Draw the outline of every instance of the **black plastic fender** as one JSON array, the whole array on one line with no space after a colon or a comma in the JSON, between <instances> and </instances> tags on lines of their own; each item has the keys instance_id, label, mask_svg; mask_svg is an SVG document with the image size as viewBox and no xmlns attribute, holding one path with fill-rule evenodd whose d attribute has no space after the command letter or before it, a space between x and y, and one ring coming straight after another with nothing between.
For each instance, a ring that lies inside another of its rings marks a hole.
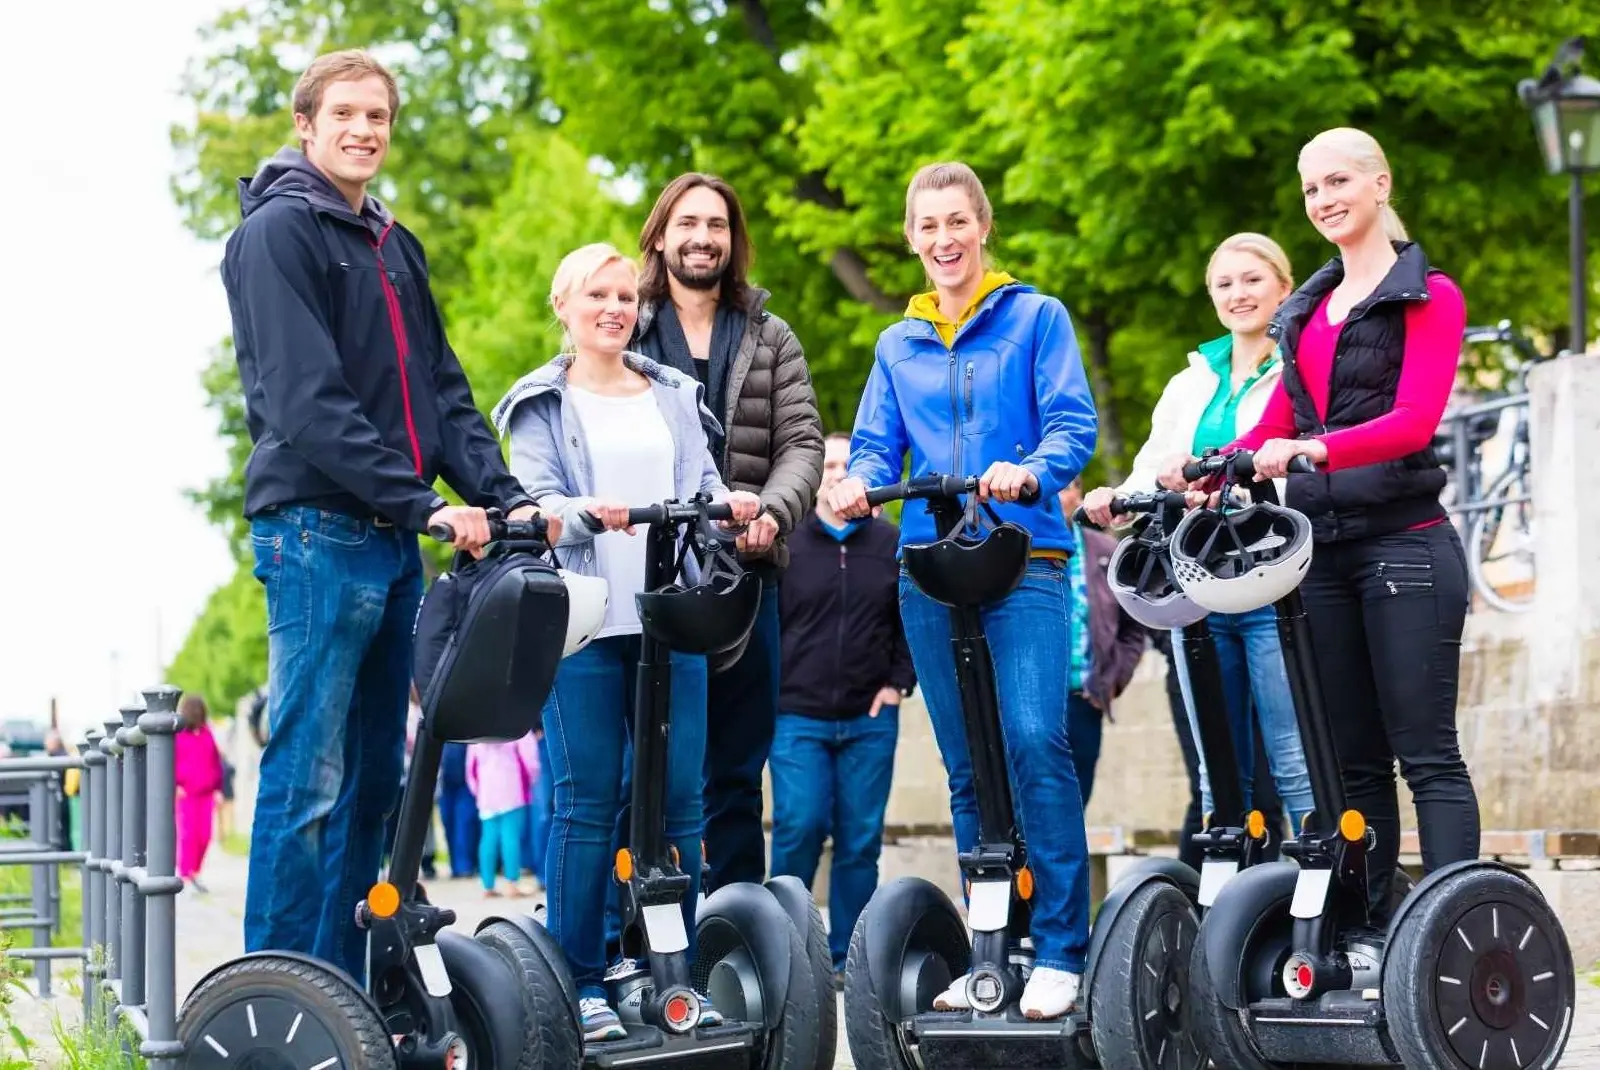
<instances>
[{"instance_id":1,"label":"black plastic fender","mask_svg":"<svg viewBox=\"0 0 1600 1070\"><path fill-rule=\"evenodd\" d=\"M1393 943L1396 934L1408 916L1433 887L1463 871L1474 869L1507 873L1528 884L1542 900L1543 894L1536 884L1523 871L1493 860L1471 859L1448 864L1425 876L1393 911L1387 931L1386 947ZM1389 957L1385 955L1379 966L1379 987L1381 992Z\"/></svg>"},{"instance_id":2,"label":"black plastic fender","mask_svg":"<svg viewBox=\"0 0 1600 1070\"><path fill-rule=\"evenodd\" d=\"M862 926L869 977L885 1018L898 1023L914 1011L901 1008L901 974L910 939L914 933L936 948L943 944L953 949L964 949L963 960L950 962L953 976L962 976L970 967L970 945L964 923L947 895L936 884L921 878L907 876L881 887L872 896L858 924Z\"/></svg>"},{"instance_id":3,"label":"black plastic fender","mask_svg":"<svg viewBox=\"0 0 1600 1070\"><path fill-rule=\"evenodd\" d=\"M554 937L538 919L526 913L516 913L509 916L491 915L483 919L474 930L474 936L495 922L505 922L515 927L526 935L544 960L551 973L558 981L570 1007L576 1012L579 1002L578 992L566 959Z\"/></svg>"},{"instance_id":4,"label":"black plastic fender","mask_svg":"<svg viewBox=\"0 0 1600 1070\"><path fill-rule=\"evenodd\" d=\"M1189 866L1175 859L1152 857L1144 859L1130 867L1102 901L1091 935L1082 986L1084 991L1091 991L1100 957L1115 917L1136 890L1151 881L1159 880L1180 888L1192 903L1198 898L1199 877Z\"/></svg>"},{"instance_id":5,"label":"black plastic fender","mask_svg":"<svg viewBox=\"0 0 1600 1070\"><path fill-rule=\"evenodd\" d=\"M787 997L790 972L790 932L797 932L784 908L766 887L751 883L735 883L718 888L701 905L696 920L696 940L710 925L727 924L735 929L751 952L761 979L764 1026L769 1032L779 1027ZM804 934L798 934L803 947Z\"/></svg>"},{"instance_id":6,"label":"black plastic fender","mask_svg":"<svg viewBox=\"0 0 1600 1070\"><path fill-rule=\"evenodd\" d=\"M1271 911L1292 900L1300 868L1294 862L1280 861L1248 867L1230 879L1202 921L1199 938L1205 943L1206 963L1215 993L1222 1004L1230 1010L1239 1010L1241 999L1243 953L1258 925Z\"/></svg>"},{"instance_id":7,"label":"black plastic fender","mask_svg":"<svg viewBox=\"0 0 1600 1070\"><path fill-rule=\"evenodd\" d=\"M298 952L251 952L246 955L240 955L210 968L188 991L193 994L220 972L258 958L269 958L276 961L291 960L311 966L338 977L349 986L352 992L358 993L381 1021L384 1014L365 986L345 971L332 963L327 963L314 955L302 955ZM182 1004L179 1004L179 1017L182 1017ZM186 995L183 1003L190 1003Z\"/></svg>"}]
</instances>

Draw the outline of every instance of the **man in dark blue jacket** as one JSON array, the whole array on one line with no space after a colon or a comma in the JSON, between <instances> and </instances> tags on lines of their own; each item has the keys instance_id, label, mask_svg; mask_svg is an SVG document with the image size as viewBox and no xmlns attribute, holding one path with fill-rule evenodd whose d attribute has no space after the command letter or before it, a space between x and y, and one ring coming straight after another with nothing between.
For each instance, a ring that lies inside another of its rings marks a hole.
<instances>
[{"instance_id":1,"label":"man in dark blue jacket","mask_svg":"<svg viewBox=\"0 0 1600 1070\"><path fill-rule=\"evenodd\" d=\"M245 911L245 948L308 952L364 978L366 934L353 924L355 906L377 877L386 814L397 804L412 667L412 632L423 588L417 534L438 521L454 527L457 548L476 552L488 538L486 507L499 507L517 520L534 514L531 500L511 475L445 336L420 243L366 190L386 156L399 100L392 75L363 51L322 55L301 77L292 99L300 150L284 149L239 186L243 221L227 242L223 269L253 450L246 468L245 514L250 520L256 575L267 591L271 736L261 760ZM433 487L441 476L468 504L452 507Z\"/></svg>"},{"instance_id":2,"label":"man in dark blue jacket","mask_svg":"<svg viewBox=\"0 0 1600 1070\"><path fill-rule=\"evenodd\" d=\"M773 793L772 874L797 876L811 887L825 840L833 840L828 894L830 947L835 972L842 971L854 925L878 883L878 865L898 737L898 706L915 686L915 675L899 617L897 527L884 519L842 520L827 507L825 493L847 473L850 439L834 434L825 440L822 482L817 506L789 535L790 562L779 592L782 665L777 729L769 761Z\"/></svg>"}]
</instances>

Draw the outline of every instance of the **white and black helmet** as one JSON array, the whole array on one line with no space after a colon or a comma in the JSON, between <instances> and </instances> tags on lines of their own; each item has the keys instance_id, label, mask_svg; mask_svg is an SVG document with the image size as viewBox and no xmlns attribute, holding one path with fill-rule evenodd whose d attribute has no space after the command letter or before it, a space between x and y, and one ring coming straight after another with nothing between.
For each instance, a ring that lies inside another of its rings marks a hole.
<instances>
[{"instance_id":1,"label":"white and black helmet","mask_svg":"<svg viewBox=\"0 0 1600 1070\"><path fill-rule=\"evenodd\" d=\"M1108 583L1119 605L1134 619L1147 627L1166 630L1186 627L1204 618L1210 612L1190 599L1179 582L1165 543L1142 534L1121 540L1112 556L1107 571Z\"/></svg>"},{"instance_id":2,"label":"white and black helmet","mask_svg":"<svg viewBox=\"0 0 1600 1070\"><path fill-rule=\"evenodd\" d=\"M1248 612L1274 603L1298 587L1311 561L1313 545L1310 522L1300 512L1265 502L1258 502L1240 509L1197 509L1186 515L1173 534L1170 544L1172 563L1182 588L1195 603L1213 612L1228 614Z\"/></svg>"}]
</instances>

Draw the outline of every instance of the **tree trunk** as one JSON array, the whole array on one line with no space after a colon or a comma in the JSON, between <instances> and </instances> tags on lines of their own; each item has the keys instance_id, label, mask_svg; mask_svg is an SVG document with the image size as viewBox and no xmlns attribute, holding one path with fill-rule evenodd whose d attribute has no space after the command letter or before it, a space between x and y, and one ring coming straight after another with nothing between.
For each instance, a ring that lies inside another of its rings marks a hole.
<instances>
[{"instance_id":1,"label":"tree trunk","mask_svg":"<svg viewBox=\"0 0 1600 1070\"><path fill-rule=\"evenodd\" d=\"M1111 485L1119 484L1124 477L1123 463L1125 446L1123 432L1114 406L1110 381L1109 345L1113 331L1105 314L1097 311L1086 314L1082 320L1087 333L1088 374L1099 416L1098 453L1104 464L1103 484Z\"/></svg>"}]
</instances>

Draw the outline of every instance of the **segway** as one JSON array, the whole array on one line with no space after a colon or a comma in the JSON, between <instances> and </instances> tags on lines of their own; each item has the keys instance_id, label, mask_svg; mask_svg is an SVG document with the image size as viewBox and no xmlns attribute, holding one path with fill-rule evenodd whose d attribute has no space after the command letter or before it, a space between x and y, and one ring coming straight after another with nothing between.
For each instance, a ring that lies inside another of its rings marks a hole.
<instances>
[{"instance_id":1,"label":"segway","mask_svg":"<svg viewBox=\"0 0 1600 1070\"><path fill-rule=\"evenodd\" d=\"M249 954L211 972L192 990L180 1012L177 1033L188 1068L362 1067L368 1070L523 1070L578 1067L581 1040L575 1019L561 1008L559 980L543 959L451 931L455 912L430 904L417 878L444 742L518 739L533 728L563 650L587 641L604 617L604 590L582 577L566 577L543 559L549 550L545 520L505 521L491 514L491 543L478 563L461 554L429 592L451 625L447 632L418 639L440 641L429 679L417 678L425 715L405 782L389 870L359 905L351 922L368 931L368 987L364 989L347 972L309 956L273 950ZM429 534L453 542L454 532L440 524ZM569 598L569 587L588 600Z\"/></svg>"},{"instance_id":2,"label":"segway","mask_svg":"<svg viewBox=\"0 0 1600 1070\"><path fill-rule=\"evenodd\" d=\"M1494 861L1453 862L1424 877L1395 908L1386 928L1375 926L1370 908L1368 858L1375 836L1362 814L1348 807L1336 747L1311 648L1312 635L1297 584L1274 603L1316 807L1297 837L1281 847L1291 861L1258 865L1231 880L1203 919L1190 976L1196 1026L1218 1066L1257 1070L1301 1064L1390 1065L1447 1070L1504 1070L1554 1067L1567 1044L1574 1006L1575 976L1567 935L1535 884L1519 871ZM1247 538L1198 509L1175 535L1174 562L1186 587L1198 601L1207 578L1191 555L1223 556L1233 577L1251 575L1253 549L1283 535L1272 520ZM1241 452L1204 457L1185 468L1186 480L1221 475L1226 485L1254 478L1253 455ZM1297 457L1290 471L1315 472L1308 459ZM1252 491L1273 496L1270 481L1262 481Z\"/></svg>"},{"instance_id":3,"label":"segway","mask_svg":"<svg viewBox=\"0 0 1600 1070\"><path fill-rule=\"evenodd\" d=\"M1083 1067L1097 1062L1090 1022L1093 993L1106 973L1115 974L1113 946L1153 944L1136 982L1160 999L1178 982L1197 928L1190 901L1197 892L1192 872L1175 861L1150 858L1103 903L1093 928L1078 1006L1055 1020L1028 1020L1016 1006L1032 964L1028 939L1034 885L1010 787L993 669L979 607L1007 596L1022 580L1032 541L1025 530L1004 523L979 541L947 538L903 550L906 572L930 597L951 608L953 647L978 806L978 844L958 857L970 901L971 942L958 910L940 888L923 878L905 877L879 888L856 923L846 964L845 1013L849 1046L858 1070L965 1070L982 1067ZM956 533L972 518L959 499L976 491L978 479L932 475L867 491L871 505L910 499L927 500L938 532ZM936 996L965 973L971 1010L940 1012L932 1007ZM917 566L930 554L943 559L939 581ZM970 558L980 552L993 554L1001 568L976 568ZM1166 945L1134 934L1164 933ZM1009 585L989 581L1003 574Z\"/></svg>"},{"instance_id":4,"label":"segway","mask_svg":"<svg viewBox=\"0 0 1600 1070\"><path fill-rule=\"evenodd\" d=\"M628 524L647 525L645 592L636 595L642 629L632 741L632 791L628 845L617 854L613 877L622 886L622 953L645 967L611 983L611 995L627 1037L584 1045L585 1067L691 1066L698 1070L815 1070L822 998L832 1005L832 992L819 992L803 937L772 890L754 883L729 884L706 896L697 909L694 963L690 966L682 906L692 884L667 840L664 821L673 651L714 656L743 644L754 624L761 594L758 577L741 569L729 534L714 523L731 519L731 507L699 497L629 509ZM575 1020L577 999L568 964L538 921L527 917L520 925L542 931L542 953L558 974ZM725 1020L716 1026L700 1025L702 1007L697 992L706 992Z\"/></svg>"}]
</instances>

